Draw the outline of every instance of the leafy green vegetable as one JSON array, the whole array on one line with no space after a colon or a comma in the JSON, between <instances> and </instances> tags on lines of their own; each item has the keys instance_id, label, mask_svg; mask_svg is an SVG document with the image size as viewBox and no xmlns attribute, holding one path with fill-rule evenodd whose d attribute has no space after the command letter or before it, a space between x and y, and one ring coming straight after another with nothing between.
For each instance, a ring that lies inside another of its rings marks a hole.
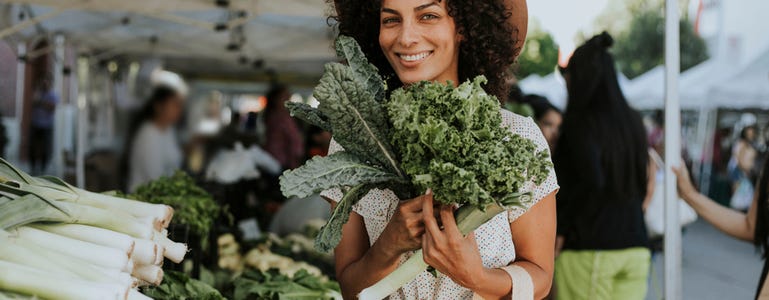
<instances>
[{"instance_id":1,"label":"leafy green vegetable","mask_svg":"<svg viewBox=\"0 0 769 300\"><path fill-rule=\"evenodd\" d=\"M516 193L529 181L539 184L546 178L550 165L546 152L537 150L536 146L531 140L512 134L502 126L499 102L495 97L486 93L481 86L486 83L485 77L479 76L454 88L450 85L441 83L421 82L393 92L387 106L393 126L392 143L401 155L401 166L420 190L433 188L436 200L446 204L469 204L480 208ZM521 197L522 201L531 197ZM509 203L519 205L525 203Z\"/></svg>"},{"instance_id":2,"label":"leafy green vegetable","mask_svg":"<svg viewBox=\"0 0 769 300\"><path fill-rule=\"evenodd\" d=\"M356 41L352 38L345 36L340 36L336 41L336 52L339 57L345 58L348 65L355 75L357 81L360 82L365 83L366 90L372 94L376 101L382 102L385 98L386 85L379 75L377 68L369 62L359 49L360 49Z\"/></svg>"},{"instance_id":3,"label":"leafy green vegetable","mask_svg":"<svg viewBox=\"0 0 769 300\"><path fill-rule=\"evenodd\" d=\"M292 278L281 274L276 268L265 272L254 270L245 271L235 282L234 300L257 299L284 299L288 300L297 299L341 299L338 283L331 281L326 281L303 270L298 271Z\"/></svg>"},{"instance_id":4,"label":"leafy green vegetable","mask_svg":"<svg viewBox=\"0 0 769 300\"><path fill-rule=\"evenodd\" d=\"M319 102L318 110L329 118L337 142L345 148L345 150L395 173L400 175L397 159L387 139L389 131L389 127L382 103L378 102L370 92L366 90L365 84L357 81L354 73L350 67L337 63L330 63L325 66L325 72L313 94Z\"/></svg>"},{"instance_id":5,"label":"leafy green vegetable","mask_svg":"<svg viewBox=\"0 0 769 300\"><path fill-rule=\"evenodd\" d=\"M446 203L470 204L465 209L487 211L487 207L496 207L494 211L513 205L526 205L531 198L529 194L519 193L524 184L530 181L538 183L544 179L550 166L546 152L538 152L533 142L509 133L501 124L500 106L495 98L485 93L481 86L486 80L481 77L454 88L447 84L422 82L393 92L389 100L385 98L385 84L375 67L368 62L353 38L341 36L336 40L337 52L348 64L331 63L326 65L325 72L313 94L320 103L316 112L307 106L289 106L294 115L311 123L327 120L335 139L344 149L343 153L313 159L303 166L284 173L280 180L282 192L288 196L304 196L331 188L341 188L346 191L328 222L320 231L315 244L320 251L328 251L334 248L341 238L341 228L347 221L354 205L373 188L388 188L402 199L410 198L429 187L434 188L437 200ZM476 228L491 217L467 211L473 220L461 226Z\"/></svg>"},{"instance_id":6,"label":"leafy green vegetable","mask_svg":"<svg viewBox=\"0 0 769 300\"><path fill-rule=\"evenodd\" d=\"M330 131L332 130L331 126L328 121L328 117L324 115L317 110L308 105L303 103L293 102L286 102L286 106L290 111L292 116L299 118L306 121L311 124L319 127L326 131Z\"/></svg>"},{"instance_id":7,"label":"leafy green vegetable","mask_svg":"<svg viewBox=\"0 0 769 300\"><path fill-rule=\"evenodd\" d=\"M127 196L130 198L152 203L158 203L170 205L174 208L174 221L188 226L192 232L199 236L205 241L211 228L215 219L219 216L221 209L217 202L204 190L195 184L194 180L188 175L182 171L178 171L170 177L162 177L156 180L151 181L138 187L135 193Z\"/></svg>"},{"instance_id":8,"label":"leafy green vegetable","mask_svg":"<svg viewBox=\"0 0 769 300\"><path fill-rule=\"evenodd\" d=\"M146 295L157 300L227 300L215 289L207 284L197 280L189 278L186 274L175 271L165 271L163 282L160 286L144 288L142 292Z\"/></svg>"},{"instance_id":9,"label":"leafy green vegetable","mask_svg":"<svg viewBox=\"0 0 769 300\"><path fill-rule=\"evenodd\" d=\"M316 157L306 162L300 172L285 172L282 180L286 183L281 185L281 190L285 196L294 196L302 198L306 197L323 190L344 185L356 185L360 183L377 183L381 182L394 181L400 179L395 175L380 168L368 164L359 157L349 152L339 152L323 157Z\"/></svg>"}]
</instances>

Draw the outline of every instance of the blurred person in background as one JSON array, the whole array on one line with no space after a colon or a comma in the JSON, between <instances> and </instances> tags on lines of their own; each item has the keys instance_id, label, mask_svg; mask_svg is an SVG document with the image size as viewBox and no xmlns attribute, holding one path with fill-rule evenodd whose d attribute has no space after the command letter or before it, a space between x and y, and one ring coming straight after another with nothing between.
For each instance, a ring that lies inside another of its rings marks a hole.
<instances>
[{"instance_id":1,"label":"blurred person in background","mask_svg":"<svg viewBox=\"0 0 769 300\"><path fill-rule=\"evenodd\" d=\"M285 107L285 103L290 99L290 93L287 87L281 84L274 84L266 94L267 104L265 108L265 123L266 131L264 147L266 151L279 161L281 165L284 169L292 169L300 166L304 159L304 141L296 123L290 115L289 110Z\"/></svg>"},{"instance_id":2,"label":"blurred person in background","mask_svg":"<svg viewBox=\"0 0 769 300\"><path fill-rule=\"evenodd\" d=\"M558 289L556 299L645 299L651 256L648 246L648 237L644 219L643 205L647 197L647 190L653 178L649 173L648 143L640 114L629 106L620 89L613 57L608 51L614 40L605 32L593 37L575 51L566 68L561 70L567 84L569 102L564 116L562 129L554 157L554 163L561 190L557 195L558 235L556 250L555 282Z\"/></svg>"},{"instance_id":3,"label":"blurred person in background","mask_svg":"<svg viewBox=\"0 0 769 300\"><path fill-rule=\"evenodd\" d=\"M332 136L330 132L326 131L319 127L315 126L311 126L308 131L308 139L307 143L308 145L308 149L307 153L308 159L317 156L325 156L328 154L328 150L331 140Z\"/></svg>"},{"instance_id":4,"label":"blurred person in background","mask_svg":"<svg viewBox=\"0 0 769 300\"><path fill-rule=\"evenodd\" d=\"M172 175L174 171L180 168L182 163L182 154L176 134L175 127L182 116L185 94L176 89L161 85L154 88L151 95L130 125L127 145L128 153L124 162L128 177L127 188L129 192L133 192L135 188L142 184L160 177Z\"/></svg>"},{"instance_id":5,"label":"blurred person in background","mask_svg":"<svg viewBox=\"0 0 769 300\"><path fill-rule=\"evenodd\" d=\"M732 147L732 155L727 167L732 186L732 196L730 202L730 207L744 212L748 209L752 201L754 192L753 179L755 178L754 169L757 155L757 151L754 145L757 136L756 131L756 126L752 124L744 127L740 132L739 138Z\"/></svg>"},{"instance_id":6,"label":"blurred person in background","mask_svg":"<svg viewBox=\"0 0 769 300\"><path fill-rule=\"evenodd\" d=\"M769 269L769 263L766 259L769 252L769 172L769 159L765 159L757 185L758 189L756 195L752 199L747 213L727 208L706 196L699 193L690 180L686 167L674 167L673 170L677 177L678 194L701 216L708 222L723 232L733 237L744 241L753 242L762 255L764 266L759 280L755 299L769 299L769 282L767 282L767 273Z\"/></svg>"},{"instance_id":7,"label":"blurred person in background","mask_svg":"<svg viewBox=\"0 0 769 300\"><path fill-rule=\"evenodd\" d=\"M558 138L562 121L562 114L560 110L553 105L551 103L548 99L539 95L531 94L523 97L522 103L528 104L533 110L533 117L543 134L548 143L550 150L554 152Z\"/></svg>"},{"instance_id":8,"label":"blurred person in background","mask_svg":"<svg viewBox=\"0 0 769 300\"><path fill-rule=\"evenodd\" d=\"M51 157L53 137L53 132L55 108L59 101L59 97L53 91L51 78L46 76L42 81L40 81L33 94L32 113L30 127L30 136L28 148L28 152L31 171L32 175L38 175L43 173Z\"/></svg>"}]
</instances>

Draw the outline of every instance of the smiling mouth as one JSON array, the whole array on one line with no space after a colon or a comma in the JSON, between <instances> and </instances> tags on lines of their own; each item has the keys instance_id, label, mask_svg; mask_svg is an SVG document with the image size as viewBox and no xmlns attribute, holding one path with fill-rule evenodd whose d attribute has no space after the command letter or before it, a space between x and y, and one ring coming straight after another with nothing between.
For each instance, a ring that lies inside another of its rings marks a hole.
<instances>
[{"instance_id":1,"label":"smiling mouth","mask_svg":"<svg viewBox=\"0 0 769 300\"><path fill-rule=\"evenodd\" d=\"M400 59L406 62L417 62L423 60L429 56L434 52L432 51L426 51L420 53L408 55L404 54L397 54Z\"/></svg>"}]
</instances>

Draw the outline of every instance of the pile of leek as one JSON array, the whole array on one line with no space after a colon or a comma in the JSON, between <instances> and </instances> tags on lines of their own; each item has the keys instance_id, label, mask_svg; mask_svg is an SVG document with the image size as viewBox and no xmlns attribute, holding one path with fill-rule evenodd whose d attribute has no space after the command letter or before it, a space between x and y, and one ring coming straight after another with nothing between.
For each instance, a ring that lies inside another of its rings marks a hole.
<instances>
[{"instance_id":1,"label":"pile of leek","mask_svg":"<svg viewBox=\"0 0 769 300\"><path fill-rule=\"evenodd\" d=\"M87 191L74 187L55 177L33 177L19 170L4 160L0 158L0 270L0 291L53 299L150 299L137 291L137 286L161 284L163 276L162 263L164 257L179 264L188 250L185 244L173 242L167 236L167 228L173 216L173 209L166 205L146 203Z\"/></svg>"}]
</instances>

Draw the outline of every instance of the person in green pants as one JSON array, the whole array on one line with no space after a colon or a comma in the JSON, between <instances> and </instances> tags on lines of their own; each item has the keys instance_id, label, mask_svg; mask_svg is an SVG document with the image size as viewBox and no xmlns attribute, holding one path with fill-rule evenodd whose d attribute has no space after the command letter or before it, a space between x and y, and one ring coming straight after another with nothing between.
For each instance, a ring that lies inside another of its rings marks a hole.
<instances>
[{"instance_id":1,"label":"person in green pants","mask_svg":"<svg viewBox=\"0 0 769 300\"><path fill-rule=\"evenodd\" d=\"M564 117L561 134L554 156L555 167L561 189L557 197L558 231L555 271L556 300L644 299L647 291L647 278L650 267L650 254L643 210L654 186L647 149L648 145L644 127L639 113L630 108L619 87L613 59L608 50L614 41L606 32L592 38L574 52L567 67L560 70L567 83L569 100Z\"/></svg>"}]
</instances>

